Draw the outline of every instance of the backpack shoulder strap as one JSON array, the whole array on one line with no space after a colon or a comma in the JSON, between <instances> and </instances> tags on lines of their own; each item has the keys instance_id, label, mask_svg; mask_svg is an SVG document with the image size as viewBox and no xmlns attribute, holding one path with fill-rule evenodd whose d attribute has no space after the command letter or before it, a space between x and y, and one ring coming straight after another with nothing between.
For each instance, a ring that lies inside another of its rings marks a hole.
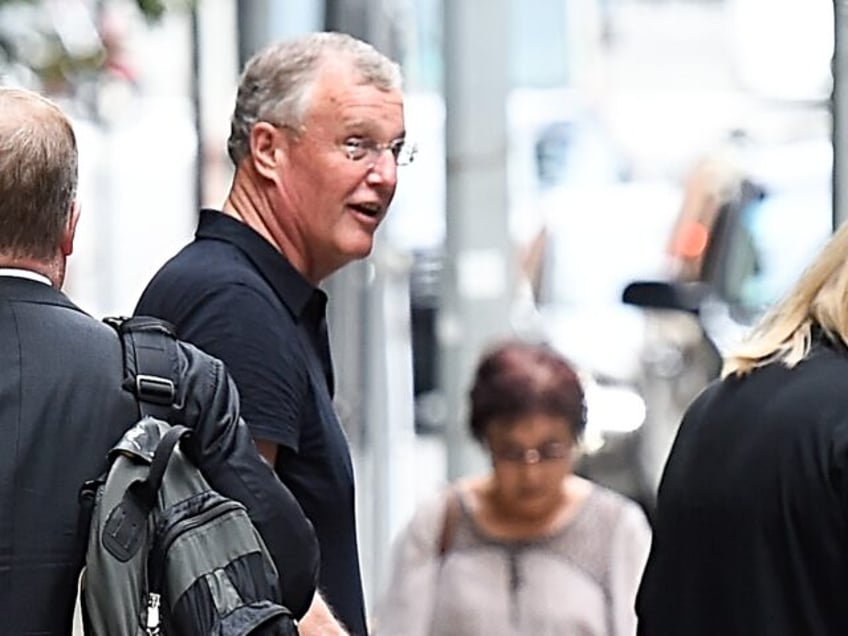
<instances>
[{"instance_id":1,"label":"backpack shoulder strap","mask_svg":"<svg viewBox=\"0 0 848 636\"><path fill-rule=\"evenodd\" d=\"M141 417L151 416L168 422L176 399L178 372L177 344L172 326L165 321L151 317L133 317L129 318L107 318L103 320L115 329L121 339L124 359L124 388L133 393L137 400Z\"/></svg>"},{"instance_id":2,"label":"backpack shoulder strap","mask_svg":"<svg viewBox=\"0 0 848 636\"><path fill-rule=\"evenodd\" d=\"M185 438L190 438L192 434L191 430L181 425L177 425L169 428L160 439L155 450L147 477L143 480L135 482L128 487L138 498L142 506L145 516L152 510L155 504L157 495L162 484L170 458L178 444Z\"/></svg>"}]
</instances>

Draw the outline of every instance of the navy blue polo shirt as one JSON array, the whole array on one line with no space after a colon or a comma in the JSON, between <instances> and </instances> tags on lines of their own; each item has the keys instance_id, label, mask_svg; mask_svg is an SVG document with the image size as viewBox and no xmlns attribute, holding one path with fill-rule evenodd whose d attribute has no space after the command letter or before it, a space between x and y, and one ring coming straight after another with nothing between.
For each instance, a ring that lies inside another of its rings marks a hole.
<instances>
[{"instance_id":1,"label":"navy blue polo shirt","mask_svg":"<svg viewBox=\"0 0 848 636\"><path fill-rule=\"evenodd\" d=\"M179 336L224 361L237 386L241 400L241 414L257 439L278 443L279 449L275 471L296 497L315 528L321 551L319 586L328 604L353 635L365 634L364 604L357 548L353 470L348 444L332 404L333 375L326 329L326 295L303 278L281 254L260 235L239 220L213 210L203 210L194 240L168 261L150 281L136 308L136 315L155 315L173 323Z\"/></svg>"}]
</instances>

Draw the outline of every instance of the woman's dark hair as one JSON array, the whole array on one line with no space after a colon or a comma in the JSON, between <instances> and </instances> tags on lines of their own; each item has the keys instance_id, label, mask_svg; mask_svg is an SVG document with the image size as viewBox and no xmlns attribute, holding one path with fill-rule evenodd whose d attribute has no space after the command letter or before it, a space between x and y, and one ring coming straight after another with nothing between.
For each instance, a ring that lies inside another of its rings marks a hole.
<instances>
[{"instance_id":1,"label":"woman's dark hair","mask_svg":"<svg viewBox=\"0 0 848 636\"><path fill-rule=\"evenodd\" d=\"M582 435L586 422L586 412L583 388L577 375L565 359L548 345L514 340L510 340L495 346L480 359L470 393L470 429L473 436L483 443L489 426L494 419L510 422L529 415L543 414L566 419L572 428L575 441Z\"/></svg>"}]
</instances>

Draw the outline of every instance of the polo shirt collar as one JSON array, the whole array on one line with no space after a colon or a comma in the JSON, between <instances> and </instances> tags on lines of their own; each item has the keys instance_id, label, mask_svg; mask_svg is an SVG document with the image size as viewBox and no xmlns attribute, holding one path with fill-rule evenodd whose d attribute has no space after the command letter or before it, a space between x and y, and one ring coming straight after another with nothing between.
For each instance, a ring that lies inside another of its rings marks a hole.
<instances>
[{"instance_id":1,"label":"polo shirt collar","mask_svg":"<svg viewBox=\"0 0 848 636\"><path fill-rule=\"evenodd\" d=\"M263 237L249 226L235 218L216 210L204 209L201 213L196 235L197 239L223 240L234 245L242 251L272 287L277 295L287 306L294 316L301 317L316 296L321 307L326 304L326 296L323 291L315 287L301 275L281 253Z\"/></svg>"}]
</instances>

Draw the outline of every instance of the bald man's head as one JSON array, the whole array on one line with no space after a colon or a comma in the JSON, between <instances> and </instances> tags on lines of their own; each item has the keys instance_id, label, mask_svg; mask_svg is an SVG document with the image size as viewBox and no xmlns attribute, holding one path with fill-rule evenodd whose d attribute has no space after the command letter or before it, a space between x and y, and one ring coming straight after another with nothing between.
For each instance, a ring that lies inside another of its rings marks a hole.
<instances>
[{"instance_id":1,"label":"bald man's head","mask_svg":"<svg viewBox=\"0 0 848 636\"><path fill-rule=\"evenodd\" d=\"M0 255L4 260L27 259L50 262L60 257L72 212L78 179L78 159L75 135L67 118L55 104L35 93L21 89L0 87Z\"/></svg>"}]
</instances>

